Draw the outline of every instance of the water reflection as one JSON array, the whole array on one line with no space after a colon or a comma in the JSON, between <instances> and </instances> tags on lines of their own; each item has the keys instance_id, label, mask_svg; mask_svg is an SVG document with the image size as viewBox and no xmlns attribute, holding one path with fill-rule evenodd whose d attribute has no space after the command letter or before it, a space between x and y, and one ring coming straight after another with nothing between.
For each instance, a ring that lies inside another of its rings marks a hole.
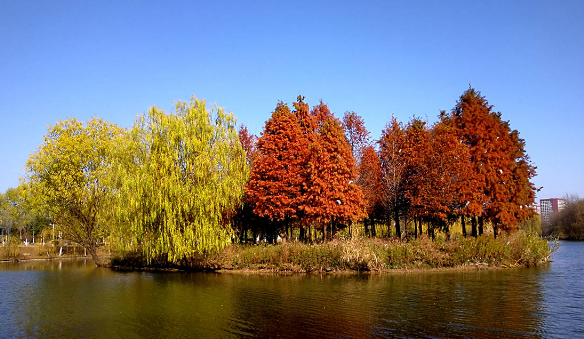
<instances>
[{"instance_id":1,"label":"water reflection","mask_svg":"<svg viewBox=\"0 0 584 339\"><path fill-rule=\"evenodd\" d=\"M7 321L0 331L0 337L120 337L131 338L160 337L355 337L500 337L504 338L566 336L582 333L582 322L574 326L573 319L582 320L583 282L558 271L561 267L557 261L549 268L484 271L453 271L408 273L385 275L275 275L192 273L121 272L96 268L88 261L38 262L0 265L0 312ZM562 297L560 291L575 281L580 286L572 287L569 306L550 300L549 296ZM558 314L568 322L553 325Z\"/></svg>"}]
</instances>

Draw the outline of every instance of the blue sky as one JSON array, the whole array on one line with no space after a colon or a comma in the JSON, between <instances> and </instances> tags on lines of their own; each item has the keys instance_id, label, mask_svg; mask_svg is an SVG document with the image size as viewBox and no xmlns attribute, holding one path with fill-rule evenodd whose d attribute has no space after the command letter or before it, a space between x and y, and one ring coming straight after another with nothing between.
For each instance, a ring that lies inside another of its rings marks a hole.
<instances>
[{"instance_id":1,"label":"blue sky","mask_svg":"<svg viewBox=\"0 0 584 339\"><path fill-rule=\"evenodd\" d=\"M584 143L583 123L584 99L584 1L296 1L171 1L0 1L0 192L17 185L28 157L42 142L48 127L61 118L76 117L83 120L96 116L129 128L137 115L154 105L169 112L177 100L188 100L192 94L231 111L253 132L259 134L279 99L291 103L301 93L311 105L322 99L339 118L346 111L353 111L362 116L373 137L377 138L392 114L405 123L415 114L435 123L441 109L450 110L470 84L480 91L526 141L526 150L539 170L534 184L544 187L537 198L560 197L568 193L584 196L584 153L579 149Z\"/></svg>"}]
</instances>

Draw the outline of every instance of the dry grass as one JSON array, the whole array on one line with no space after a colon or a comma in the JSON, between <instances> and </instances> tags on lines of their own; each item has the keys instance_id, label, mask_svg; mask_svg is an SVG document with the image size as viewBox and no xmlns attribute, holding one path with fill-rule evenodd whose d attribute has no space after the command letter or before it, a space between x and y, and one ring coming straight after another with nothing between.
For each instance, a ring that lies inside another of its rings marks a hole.
<instances>
[{"instance_id":1,"label":"dry grass","mask_svg":"<svg viewBox=\"0 0 584 339\"><path fill-rule=\"evenodd\" d=\"M494 266L532 266L546 262L550 254L550 248L546 240L520 232L507 236L502 236L497 239L487 235L476 238L463 238L448 240L438 237L434 241L424 236L412 241L393 239L363 238L348 240L336 240L323 244L309 245L297 242L290 242L278 245L239 246L234 244L218 255L190 260L188 266L192 268L225 269L241 269L306 272L351 270L358 271L379 271L391 269L403 269L456 267L469 265Z\"/></svg>"}]
</instances>

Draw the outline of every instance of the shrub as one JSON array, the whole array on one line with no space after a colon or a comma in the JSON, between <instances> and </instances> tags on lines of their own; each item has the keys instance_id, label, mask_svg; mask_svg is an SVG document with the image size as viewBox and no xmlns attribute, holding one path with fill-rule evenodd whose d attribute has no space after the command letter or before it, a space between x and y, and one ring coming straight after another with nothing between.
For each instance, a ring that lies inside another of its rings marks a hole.
<instances>
[{"instance_id":1,"label":"shrub","mask_svg":"<svg viewBox=\"0 0 584 339\"><path fill-rule=\"evenodd\" d=\"M179 267L200 269L233 268L263 269L282 271L325 271L349 269L359 271L366 271L399 268L449 267L476 263L492 265L536 265L549 257L550 249L547 241L521 231L509 236L501 236L496 239L491 236L485 235L475 238L441 239L434 241L424 235L414 240L367 238L356 238L349 240L336 239L327 243L310 245L299 242L288 242L277 245L230 245L222 253L210 256L197 256L184 261ZM119 253L113 263L132 263L126 266L146 265L142 254L137 252ZM155 267L169 265L162 260Z\"/></svg>"}]
</instances>

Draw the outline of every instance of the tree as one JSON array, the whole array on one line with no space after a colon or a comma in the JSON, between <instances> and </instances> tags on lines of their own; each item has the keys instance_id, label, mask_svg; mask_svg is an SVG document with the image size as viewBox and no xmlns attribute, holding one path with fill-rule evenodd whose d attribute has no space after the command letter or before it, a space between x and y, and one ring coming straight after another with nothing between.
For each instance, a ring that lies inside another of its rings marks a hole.
<instances>
[{"instance_id":1,"label":"tree","mask_svg":"<svg viewBox=\"0 0 584 339\"><path fill-rule=\"evenodd\" d=\"M566 196L566 206L561 211L554 213L550 223L549 228L546 233L550 233L551 235L562 239L579 240L584 240L584 199L581 199L576 196Z\"/></svg>"},{"instance_id":2,"label":"tree","mask_svg":"<svg viewBox=\"0 0 584 339\"><path fill-rule=\"evenodd\" d=\"M483 230L483 221L486 217L494 223L495 237L499 229L512 231L518 228L518 222L531 216L533 212L528 206L532 203L535 195L535 186L529 181L535 174L535 168L531 163L524 149L524 141L519 137L519 133L510 129L508 122L502 121L500 113L493 111L493 106L477 91L471 87L463 93L450 115L446 120L457 129L460 141L468 147L472 166L473 178L473 184L465 194L468 198L466 212L471 215L473 226L473 235L482 234ZM478 233L476 229L477 222L476 217L478 217Z\"/></svg>"},{"instance_id":3,"label":"tree","mask_svg":"<svg viewBox=\"0 0 584 339\"><path fill-rule=\"evenodd\" d=\"M414 219L414 228L416 229L416 221L421 222L422 219L429 219L430 215L432 193L431 178L429 177L431 165L430 158L433 152L431 148L431 136L425 122L418 118L414 117L408 124L405 129L402 156L404 160L404 168L402 180L402 184L404 192L404 201L407 206L409 214L413 215Z\"/></svg>"},{"instance_id":4,"label":"tree","mask_svg":"<svg viewBox=\"0 0 584 339\"><path fill-rule=\"evenodd\" d=\"M303 239L304 230L312 223L322 224L324 233L326 227L333 222L340 223L355 220L362 214L360 191L352 182L355 178L355 162L340 123L322 102L311 110L300 95L294 105L293 113L288 106L280 102L265 125L264 130L257 143L257 155L255 159L250 181L247 186L246 194L254 206L254 213L260 217L266 218L271 224L270 233L275 233L283 229L287 230L294 221L300 223L300 238Z\"/></svg>"},{"instance_id":5,"label":"tree","mask_svg":"<svg viewBox=\"0 0 584 339\"><path fill-rule=\"evenodd\" d=\"M405 143L405 132L403 127L394 116L386 126L379 141L380 151L380 158L382 171L383 189L383 199L389 227L389 221L393 217L396 229L396 235L401 236L400 222L399 219L401 210L406 206L405 201L403 182L404 173L407 165L404 151Z\"/></svg>"},{"instance_id":6,"label":"tree","mask_svg":"<svg viewBox=\"0 0 584 339\"><path fill-rule=\"evenodd\" d=\"M195 256L218 252L231 242L232 228L222 222L224 214L235 209L240 203L249 174L245 152L238 138L233 115L217 107L207 110L206 103L193 97L189 103L178 101L174 114L167 114L153 106L146 115L139 116L128 138L127 146L123 151L117 166L117 174L121 179L119 183L117 211L121 226L117 231L121 241L120 246L125 247L134 243L139 244L148 261L161 260L173 263L183 263Z\"/></svg>"},{"instance_id":7,"label":"tree","mask_svg":"<svg viewBox=\"0 0 584 339\"><path fill-rule=\"evenodd\" d=\"M110 213L113 190L106 182L112 163L112 155L122 130L115 125L96 118L89 120L85 125L73 117L64 121L59 120L56 125L50 127L43 143L36 152L31 155L27 163L27 188L31 190L28 195L42 214L48 215L63 233L66 238L75 242L86 248L97 265L103 264L97 254L98 240L109 233L109 225L112 221Z\"/></svg>"},{"instance_id":8,"label":"tree","mask_svg":"<svg viewBox=\"0 0 584 339\"><path fill-rule=\"evenodd\" d=\"M313 107L312 116L315 122L316 129L309 148L310 152L307 169L308 169L307 185L304 208L305 214L308 220L320 223L323 227L323 238L326 239L327 225L333 226L337 223L346 224L357 220L364 215L364 205L362 199L362 193L354 182L357 178L354 158L340 122L336 119L325 104L321 101L319 105ZM330 231L334 231L332 226Z\"/></svg>"},{"instance_id":9,"label":"tree","mask_svg":"<svg viewBox=\"0 0 584 339\"><path fill-rule=\"evenodd\" d=\"M30 219L30 215L25 206L26 202L23 193L23 185L18 186L20 187L7 189L3 197L2 210L2 215L6 225L10 224L10 228L11 232L18 231L21 241L24 232Z\"/></svg>"},{"instance_id":10,"label":"tree","mask_svg":"<svg viewBox=\"0 0 584 339\"><path fill-rule=\"evenodd\" d=\"M305 172L305 167L308 156L309 137L303 131L300 121L284 102L279 102L270 118L266 123L263 131L257 143L257 153L252 170L249 182L246 187L246 195L253 206L253 211L257 216L268 219L272 223L271 235L280 230L276 223L287 224L301 218L304 212L302 207L304 203L303 199Z\"/></svg>"},{"instance_id":11,"label":"tree","mask_svg":"<svg viewBox=\"0 0 584 339\"><path fill-rule=\"evenodd\" d=\"M379 156L374 147L370 145L366 147L362 154L361 162L358 168L358 175L357 184L363 193L365 206L367 217L365 221L366 232L370 229L371 235L375 236L375 228L376 220L382 219L383 211L383 195L382 170Z\"/></svg>"},{"instance_id":12,"label":"tree","mask_svg":"<svg viewBox=\"0 0 584 339\"><path fill-rule=\"evenodd\" d=\"M248 165L252 168L256 156L257 150L256 148L257 138L256 136L250 133L245 125L241 125L239 129L238 134L239 140L246 154Z\"/></svg>"},{"instance_id":13,"label":"tree","mask_svg":"<svg viewBox=\"0 0 584 339\"><path fill-rule=\"evenodd\" d=\"M360 164L362 155L366 147L370 145L369 130L368 132L366 128L363 119L358 115L354 112L345 112L342 123L344 128L346 137L350 145L353 156L357 163L357 167Z\"/></svg>"},{"instance_id":14,"label":"tree","mask_svg":"<svg viewBox=\"0 0 584 339\"><path fill-rule=\"evenodd\" d=\"M467 147L458 140L456 130L447 124L440 122L431 128L431 151L428 155L427 162L426 199L425 204L429 220L438 224L448 233L448 222L462 214L465 206L466 198L462 193L468 187L474 187L470 164L470 158ZM466 229L463 227L463 235L466 235Z\"/></svg>"}]
</instances>

